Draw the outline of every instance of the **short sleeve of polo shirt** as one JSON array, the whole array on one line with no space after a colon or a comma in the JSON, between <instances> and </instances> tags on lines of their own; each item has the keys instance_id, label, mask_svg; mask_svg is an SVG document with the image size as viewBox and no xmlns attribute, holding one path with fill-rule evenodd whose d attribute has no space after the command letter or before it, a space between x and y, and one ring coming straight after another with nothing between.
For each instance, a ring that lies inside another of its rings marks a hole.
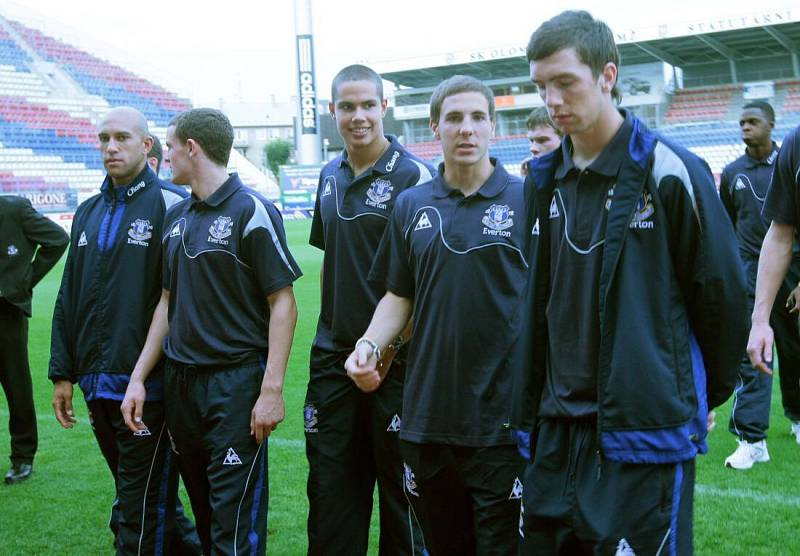
<instances>
[{"instance_id":1,"label":"short sleeve of polo shirt","mask_svg":"<svg viewBox=\"0 0 800 556\"><path fill-rule=\"evenodd\" d=\"M312 218L312 223L309 241L309 244L324 251L325 249L325 244L324 231L321 212L320 211L320 198L321 190L320 192L321 181L319 181L314 210Z\"/></svg>"},{"instance_id":2,"label":"short sleeve of polo shirt","mask_svg":"<svg viewBox=\"0 0 800 556\"><path fill-rule=\"evenodd\" d=\"M797 199L798 189L800 185L798 177L800 173L800 142L797 138L800 134L800 126L787 135L782 144L774 170L762 212L763 216L770 222L774 220L778 223L798 227L798 203Z\"/></svg>"},{"instance_id":3,"label":"short sleeve of polo shirt","mask_svg":"<svg viewBox=\"0 0 800 556\"><path fill-rule=\"evenodd\" d=\"M162 240L161 266L162 288L167 291L171 291L171 266L169 256L169 251L166 247L169 236L166 232ZM174 206L167 210L164 219L164 230L168 230L171 231L176 224L176 220Z\"/></svg>"},{"instance_id":4,"label":"short sleeve of polo shirt","mask_svg":"<svg viewBox=\"0 0 800 556\"><path fill-rule=\"evenodd\" d=\"M372 282L382 285L387 291L404 298L413 298L415 291L414 275L410 263L409 250L404 232L406 211L400 198L391 215L389 223L383 235L376 255L371 268L368 279Z\"/></svg>"},{"instance_id":5,"label":"short sleeve of polo shirt","mask_svg":"<svg viewBox=\"0 0 800 556\"><path fill-rule=\"evenodd\" d=\"M285 287L290 285L302 275L298 265L293 258L288 248L282 218L276 207L268 201L256 200L254 213L243 231L241 254L245 263L253 269L259 287L265 295L269 295Z\"/></svg>"}]
</instances>

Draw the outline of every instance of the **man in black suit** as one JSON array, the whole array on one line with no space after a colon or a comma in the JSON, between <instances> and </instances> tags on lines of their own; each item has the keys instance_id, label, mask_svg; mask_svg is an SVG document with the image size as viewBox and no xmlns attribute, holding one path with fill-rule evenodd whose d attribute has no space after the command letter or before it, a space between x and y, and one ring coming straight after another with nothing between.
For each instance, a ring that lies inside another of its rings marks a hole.
<instances>
[{"instance_id":1,"label":"man in black suit","mask_svg":"<svg viewBox=\"0 0 800 556\"><path fill-rule=\"evenodd\" d=\"M27 349L28 335L28 319L31 315L32 289L58 261L69 242L66 232L58 225L36 211L27 199L14 196L0 196L0 380L9 406L11 446L11 468L5 476L5 484L15 484L30 477L38 440L32 385Z\"/></svg>"}]
</instances>

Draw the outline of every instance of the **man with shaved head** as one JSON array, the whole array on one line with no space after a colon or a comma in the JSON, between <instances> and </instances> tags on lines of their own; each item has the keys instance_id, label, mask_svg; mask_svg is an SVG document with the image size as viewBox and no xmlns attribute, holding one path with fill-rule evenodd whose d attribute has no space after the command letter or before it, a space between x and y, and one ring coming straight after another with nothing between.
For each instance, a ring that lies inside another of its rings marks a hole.
<instances>
[{"instance_id":1,"label":"man with shaved head","mask_svg":"<svg viewBox=\"0 0 800 556\"><path fill-rule=\"evenodd\" d=\"M143 344L160 292L163 223L166 210L187 195L179 189L160 181L145 161L153 143L144 114L128 106L110 110L98 127L100 151L107 174L98 194L79 205L74 218L68 256L54 312L49 377L54 383L53 405L58 422L66 429L77 423L73 406L73 386L76 382L83 392L94 434L115 479L116 495L110 526L114 532L117 554L200 554L199 540L191 523L180 512L176 518L177 473L164 420L161 372L153 372L148 383L148 398L143 417L146 428L134 435L124 424L120 408L132 370Z\"/></svg>"}]
</instances>

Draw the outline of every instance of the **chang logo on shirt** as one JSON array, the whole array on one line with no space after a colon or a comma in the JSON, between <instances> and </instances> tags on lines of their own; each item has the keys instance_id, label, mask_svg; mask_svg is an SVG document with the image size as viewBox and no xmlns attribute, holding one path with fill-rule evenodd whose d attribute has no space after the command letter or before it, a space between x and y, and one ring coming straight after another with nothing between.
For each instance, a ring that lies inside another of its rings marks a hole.
<instances>
[{"instance_id":1,"label":"chang logo on shirt","mask_svg":"<svg viewBox=\"0 0 800 556\"><path fill-rule=\"evenodd\" d=\"M223 239L230 236L232 232L231 230L233 225L231 217L223 216L218 216L209 228L209 235L207 239L208 243L213 243L221 245L228 245L230 241Z\"/></svg>"},{"instance_id":2,"label":"chang logo on shirt","mask_svg":"<svg viewBox=\"0 0 800 556\"><path fill-rule=\"evenodd\" d=\"M324 197L332 194L333 189L335 186L335 176L326 176L323 183L323 189L322 196Z\"/></svg>"},{"instance_id":3,"label":"chang logo on shirt","mask_svg":"<svg viewBox=\"0 0 800 556\"><path fill-rule=\"evenodd\" d=\"M775 149L766 160L767 164L772 165L777 157L779 153L779 150Z\"/></svg>"},{"instance_id":4,"label":"chang logo on shirt","mask_svg":"<svg viewBox=\"0 0 800 556\"><path fill-rule=\"evenodd\" d=\"M386 172L391 172L393 169L400 155L400 151L395 151L392 156L392 157L388 163L386 164L385 169Z\"/></svg>"},{"instance_id":5,"label":"chang logo on shirt","mask_svg":"<svg viewBox=\"0 0 800 556\"><path fill-rule=\"evenodd\" d=\"M513 221L514 211L507 205L492 204L485 212L485 215L482 219L482 223L484 224L483 235L506 237L511 237L511 232L507 229L513 226Z\"/></svg>"},{"instance_id":6,"label":"chang logo on shirt","mask_svg":"<svg viewBox=\"0 0 800 556\"><path fill-rule=\"evenodd\" d=\"M144 181L140 181L139 183L134 186L130 187L127 192L127 196L131 197L140 190L146 186L146 184Z\"/></svg>"},{"instance_id":7,"label":"chang logo on shirt","mask_svg":"<svg viewBox=\"0 0 800 556\"><path fill-rule=\"evenodd\" d=\"M128 231L128 236L127 243L146 247L150 246L148 241L152 236L152 231L153 227L148 219L137 219L132 222Z\"/></svg>"},{"instance_id":8,"label":"chang logo on shirt","mask_svg":"<svg viewBox=\"0 0 800 556\"><path fill-rule=\"evenodd\" d=\"M18 249L15 245L12 244L8 246L7 251L7 255L10 256L16 256L20 253Z\"/></svg>"},{"instance_id":9,"label":"chang logo on shirt","mask_svg":"<svg viewBox=\"0 0 800 556\"><path fill-rule=\"evenodd\" d=\"M654 208L652 200L652 196L649 192L645 191L637 202L636 209L629 227L631 229L639 229L641 230L654 228L654 223L651 219L654 214Z\"/></svg>"},{"instance_id":10,"label":"chang logo on shirt","mask_svg":"<svg viewBox=\"0 0 800 556\"><path fill-rule=\"evenodd\" d=\"M366 193L367 197L365 205L384 210L388 209L386 203L390 200L393 189L392 183L388 180L380 178L373 181Z\"/></svg>"}]
</instances>

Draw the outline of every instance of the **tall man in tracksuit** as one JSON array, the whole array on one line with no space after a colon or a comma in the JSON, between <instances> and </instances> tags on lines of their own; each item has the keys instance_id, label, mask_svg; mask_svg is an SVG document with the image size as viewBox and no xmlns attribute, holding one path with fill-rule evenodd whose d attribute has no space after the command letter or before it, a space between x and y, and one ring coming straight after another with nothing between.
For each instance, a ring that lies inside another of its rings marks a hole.
<instances>
[{"instance_id":1,"label":"tall man in tracksuit","mask_svg":"<svg viewBox=\"0 0 800 556\"><path fill-rule=\"evenodd\" d=\"M586 12L562 12L534 31L527 49L532 78L555 124L566 134L561 148L533 162L525 192L530 192L530 270L519 353L516 358L513 418L521 453L530 461L524 484L523 554L690 554L692 550L692 506L695 454L705 451L708 410L724 402L732 391L747 327L744 278L732 227L718 199L711 174L703 160L653 134L632 114L618 109L615 102L619 57L610 28Z\"/></svg>"},{"instance_id":2,"label":"tall man in tracksuit","mask_svg":"<svg viewBox=\"0 0 800 556\"><path fill-rule=\"evenodd\" d=\"M527 265L523 250L526 239L522 183L518 177L509 175L499 162L489 157L488 147L495 125L494 97L490 89L473 77L455 76L441 83L433 92L430 105L432 131L442 145L444 161L433 181L405 190L397 200L370 276L386 289L363 336L356 341L354 351L345 363L349 373L362 390L374 389L394 371L378 367L380 358L414 313L414 334L409 349L400 433L404 461L406 494L422 528L426 546L431 555L516 555L523 466L516 453L508 427L512 375L508 357L517 338L520 303Z\"/></svg>"},{"instance_id":3,"label":"tall man in tracksuit","mask_svg":"<svg viewBox=\"0 0 800 556\"><path fill-rule=\"evenodd\" d=\"M164 423L163 382L160 370L151 377L152 396L144 414L147 428L135 435L125 427L119 408L160 294L161 245L159 240L166 210L185 196L178 189L162 183L146 164L146 155L151 145L145 117L135 109L124 107L110 110L97 129L101 153L107 173L99 194L81 204L74 215L70 248L54 310L49 375L54 384L53 408L61 426L71 428L76 421L73 406L73 384L77 382L84 394L94 434L115 480L117 498L110 519L118 554L199 553L199 543L193 525L179 512L176 534L173 515L177 489L176 469Z\"/></svg>"},{"instance_id":4,"label":"tall man in tracksuit","mask_svg":"<svg viewBox=\"0 0 800 556\"><path fill-rule=\"evenodd\" d=\"M281 216L274 204L243 185L236 173L228 175L226 169L233 142L233 128L225 115L214 109L194 109L177 116L166 130L174 183L191 186L192 196L174 206L166 216L161 240L163 245L163 270L161 298L156 308L145 345L135 367L121 408L127 425L134 432L145 431L149 376L164 352L167 357L164 374L164 393L167 424L191 501L204 554L264 554L266 550L268 495L267 438L284 418L283 381L297 316L292 284L302 274L288 251Z\"/></svg>"},{"instance_id":5,"label":"tall man in tracksuit","mask_svg":"<svg viewBox=\"0 0 800 556\"><path fill-rule=\"evenodd\" d=\"M330 112L345 143L345 152L322 168L309 243L325 251L321 276L322 306L311 354L310 376L304 411L306 450L309 463L308 493L309 505L308 532L309 554L366 554L376 479L378 484L380 515L380 554L421 554L421 539L403 490L403 470L398 437L401 424L405 350L393 363L385 383L374 393L362 393L347 375L343 365L385 291L366 279L397 196L407 188L431 180L433 169L403 148L395 138L383 136L383 120L387 106L380 76L368 67L354 64L341 70L333 80Z\"/></svg>"},{"instance_id":6,"label":"tall man in tracksuit","mask_svg":"<svg viewBox=\"0 0 800 556\"><path fill-rule=\"evenodd\" d=\"M751 312L754 301L759 256L768 225L761 213L779 150L772 140L772 130L774 126L774 110L766 101L753 101L743 107L739 122L743 140L747 146L745 153L723 169L720 184L720 197L736 229L740 252L746 273L748 290L748 308ZM749 469L756 463L769 461L766 438L769 421L772 387L772 377L761 372L750 363L747 353L743 353L730 419L729 430L737 437L739 446L725 461L725 466L737 469ZM792 432L800 438L800 335L797 318L785 303L774 306L769 321L775 333L780 363L780 382L784 412L792 422ZM800 278L800 247L795 242L791 265L779 293L779 298L786 301Z\"/></svg>"},{"instance_id":7,"label":"tall man in tracksuit","mask_svg":"<svg viewBox=\"0 0 800 556\"><path fill-rule=\"evenodd\" d=\"M68 236L60 226L34 209L30 201L23 197L0 195L0 381L8 405L11 442L11 467L4 477L5 484L15 484L30 478L38 442L37 424L28 354L28 321L32 311L32 290L58 261L68 244Z\"/></svg>"}]
</instances>

